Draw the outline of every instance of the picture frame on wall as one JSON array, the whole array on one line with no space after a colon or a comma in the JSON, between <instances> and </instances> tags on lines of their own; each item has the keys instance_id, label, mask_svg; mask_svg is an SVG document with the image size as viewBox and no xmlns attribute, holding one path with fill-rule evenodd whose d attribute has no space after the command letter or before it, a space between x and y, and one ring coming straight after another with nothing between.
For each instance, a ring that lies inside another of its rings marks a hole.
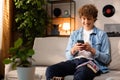
<instances>
[{"instance_id":1,"label":"picture frame on wall","mask_svg":"<svg viewBox=\"0 0 120 80\"><path fill-rule=\"evenodd\" d=\"M104 29L107 33L109 38L110 37L120 37L120 24L104 24Z\"/></svg>"}]
</instances>

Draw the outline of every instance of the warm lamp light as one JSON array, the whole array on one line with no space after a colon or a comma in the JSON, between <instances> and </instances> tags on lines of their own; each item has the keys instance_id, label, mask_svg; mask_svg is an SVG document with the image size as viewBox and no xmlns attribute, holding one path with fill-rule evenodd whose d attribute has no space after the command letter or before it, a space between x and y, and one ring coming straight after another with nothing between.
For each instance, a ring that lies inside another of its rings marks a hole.
<instances>
[{"instance_id":1,"label":"warm lamp light","mask_svg":"<svg viewBox=\"0 0 120 80\"><path fill-rule=\"evenodd\" d=\"M70 28L70 23L63 23L63 30L67 31L66 32L65 34L69 35L70 30L69 32Z\"/></svg>"},{"instance_id":2,"label":"warm lamp light","mask_svg":"<svg viewBox=\"0 0 120 80\"><path fill-rule=\"evenodd\" d=\"M70 23L63 23L63 30L67 30L65 31L70 30Z\"/></svg>"}]
</instances>

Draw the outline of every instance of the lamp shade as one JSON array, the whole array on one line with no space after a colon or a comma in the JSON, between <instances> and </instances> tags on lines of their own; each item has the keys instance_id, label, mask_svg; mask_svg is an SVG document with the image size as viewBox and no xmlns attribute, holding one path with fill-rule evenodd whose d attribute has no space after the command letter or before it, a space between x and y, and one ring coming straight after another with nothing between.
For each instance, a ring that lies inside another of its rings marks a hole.
<instances>
[{"instance_id":1,"label":"lamp shade","mask_svg":"<svg viewBox=\"0 0 120 80\"><path fill-rule=\"evenodd\" d=\"M63 30L70 30L70 23L63 23Z\"/></svg>"}]
</instances>

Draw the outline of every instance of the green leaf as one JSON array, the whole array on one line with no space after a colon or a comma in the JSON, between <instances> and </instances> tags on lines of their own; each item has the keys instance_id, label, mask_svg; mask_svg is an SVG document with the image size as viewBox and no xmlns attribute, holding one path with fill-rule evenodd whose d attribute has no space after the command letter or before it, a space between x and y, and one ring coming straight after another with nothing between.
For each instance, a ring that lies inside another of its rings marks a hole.
<instances>
[{"instance_id":1,"label":"green leaf","mask_svg":"<svg viewBox=\"0 0 120 80\"><path fill-rule=\"evenodd\" d=\"M9 50L10 54L13 54L17 52L17 48L13 47L12 46Z\"/></svg>"},{"instance_id":2,"label":"green leaf","mask_svg":"<svg viewBox=\"0 0 120 80\"><path fill-rule=\"evenodd\" d=\"M34 50L33 49L29 49L31 50L28 50L28 54L29 52L28 56L32 56L34 54Z\"/></svg>"},{"instance_id":3,"label":"green leaf","mask_svg":"<svg viewBox=\"0 0 120 80\"><path fill-rule=\"evenodd\" d=\"M12 60L8 58L4 60L3 61L4 64L8 64L12 62Z\"/></svg>"},{"instance_id":4,"label":"green leaf","mask_svg":"<svg viewBox=\"0 0 120 80\"><path fill-rule=\"evenodd\" d=\"M15 40L14 46L15 48L19 48L22 44L23 42L22 38L18 38L16 42Z\"/></svg>"},{"instance_id":5,"label":"green leaf","mask_svg":"<svg viewBox=\"0 0 120 80\"><path fill-rule=\"evenodd\" d=\"M13 64L14 65L27 66L31 65L31 62L28 61L28 58L31 59L33 54L34 54L34 50L32 49L33 47L35 37L41 37L45 36L47 27L50 27L48 26L50 22L50 17L49 17L47 12L45 8L46 8L46 0L14 0L15 10L15 20L14 18L15 23L14 30L17 30L14 32L16 32L21 35L17 36L22 38L17 39L14 43L14 46L9 49L10 59L9 61L9 59L4 62L10 63L11 61Z\"/></svg>"}]
</instances>

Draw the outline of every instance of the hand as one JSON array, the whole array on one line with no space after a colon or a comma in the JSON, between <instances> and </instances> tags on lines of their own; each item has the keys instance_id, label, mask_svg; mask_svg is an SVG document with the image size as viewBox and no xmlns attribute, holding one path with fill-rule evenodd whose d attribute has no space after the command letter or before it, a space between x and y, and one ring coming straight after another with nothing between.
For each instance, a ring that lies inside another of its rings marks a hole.
<instances>
[{"instance_id":1,"label":"hand","mask_svg":"<svg viewBox=\"0 0 120 80\"><path fill-rule=\"evenodd\" d=\"M72 55L73 55L78 51L85 50L85 46L87 45L80 43L76 43L71 50Z\"/></svg>"},{"instance_id":2,"label":"hand","mask_svg":"<svg viewBox=\"0 0 120 80\"><path fill-rule=\"evenodd\" d=\"M90 51L91 50L91 46L87 41L85 44L85 49L86 51Z\"/></svg>"},{"instance_id":3,"label":"hand","mask_svg":"<svg viewBox=\"0 0 120 80\"><path fill-rule=\"evenodd\" d=\"M93 54L95 54L95 52L96 52L94 48L92 48L90 44L86 42L85 45L85 50L88 51L89 51Z\"/></svg>"}]
</instances>

